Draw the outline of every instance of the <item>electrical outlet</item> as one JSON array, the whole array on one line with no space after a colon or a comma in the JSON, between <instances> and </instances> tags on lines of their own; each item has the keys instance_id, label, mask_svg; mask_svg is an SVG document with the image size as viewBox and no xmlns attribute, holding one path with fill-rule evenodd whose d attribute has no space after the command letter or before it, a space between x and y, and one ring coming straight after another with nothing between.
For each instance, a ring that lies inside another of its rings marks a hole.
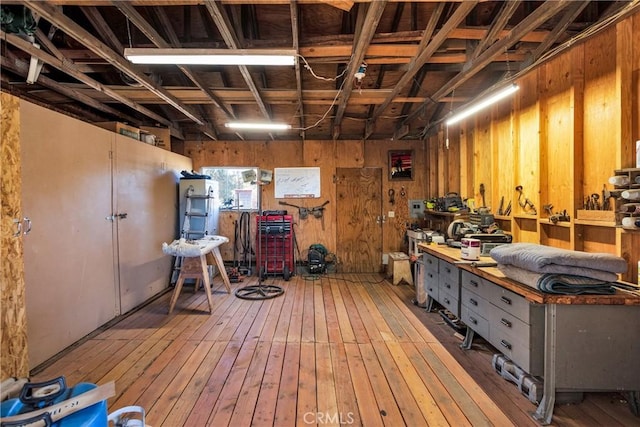
<instances>
[{"instance_id":1,"label":"electrical outlet","mask_svg":"<svg viewBox=\"0 0 640 427\"><path fill-rule=\"evenodd\" d=\"M389 211L387 216L389 217L387 218L391 218L395 217L395 212L393 211Z\"/></svg>"}]
</instances>

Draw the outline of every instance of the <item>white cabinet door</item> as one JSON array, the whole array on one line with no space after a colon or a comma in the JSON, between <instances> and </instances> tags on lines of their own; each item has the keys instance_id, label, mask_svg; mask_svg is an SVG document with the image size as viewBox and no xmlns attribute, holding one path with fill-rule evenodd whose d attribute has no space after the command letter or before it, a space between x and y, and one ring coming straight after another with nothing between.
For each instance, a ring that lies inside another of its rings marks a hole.
<instances>
[{"instance_id":1,"label":"white cabinet door","mask_svg":"<svg viewBox=\"0 0 640 427\"><path fill-rule=\"evenodd\" d=\"M109 132L29 103L21 101L22 200L24 215L32 220L32 229L24 239L24 252L28 348L31 368L36 366L112 319L116 312L116 292L112 235L113 223L105 218L112 213L111 177L112 173L110 154L113 137Z\"/></svg>"},{"instance_id":2,"label":"white cabinet door","mask_svg":"<svg viewBox=\"0 0 640 427\"><path fill-rule=\"evenodd\" d=\"M122 136L116 134L116 171L114 180L115 190L115 213L120 215L116 221L117 226L120 306L121 313L125 313L157 294L168 286L171 272L171 257L164 254L161 249L163 242L170 242L177 237L178 223L177 188L180 170L192 170L192 159Z\"/></svg>"}]
</instances>

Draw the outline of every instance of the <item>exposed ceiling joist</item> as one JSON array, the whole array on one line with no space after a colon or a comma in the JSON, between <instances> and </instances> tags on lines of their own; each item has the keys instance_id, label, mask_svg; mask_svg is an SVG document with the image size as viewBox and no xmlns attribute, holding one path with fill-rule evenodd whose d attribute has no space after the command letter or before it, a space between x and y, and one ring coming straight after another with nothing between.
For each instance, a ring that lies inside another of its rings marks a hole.
<instances>
[{"instance_id":1,"label":"exposed ceiling joist","mask_svg":"<svg viewBox=\"0 0 640 427\"><path fill-rule=\"evenodd\" d=\"M546 2L539 7L525 18L510 31L509 35L496 42L485 50L482 54L466 63L462 71L450 80L432 95L432 99L437 102L440 98L445 96L478 73L498 55L520 40L522 36L546 21L556 13L566 7L569 1L565 0ZM422 108L417 108L404 119L400 125L401 126L410 122L421 112Z\"/></svg>"},{"instance_id":2,"label":"exposed ceiling joist","mask_svg":"<svg viewBox=\"0 0 640 427\"><path fill-rule=\"evenodd\" d=\"M205 5L229 49L240 49L241 47L230 25L228 18L222 8L215 1L209 0L205 0ZM254 96L260 110L266 119L271 120L271 116L266 105L263 100L257 87L247 67L242 65L238 67L247 85Z\"/></svg>"},{"instance_id":3,"label":"exposed ceiling joist","mask_svg":"<svg viewBox=\"0 0 640 427\"><path fill-rule=\"evenodd\" d=\"M437 1L303 0L79 0L3 0L20 14L24 5L38 17L36 34L20 42L3 33L1 78L4 88L40 104L48 102L58 111L67 111L75 117L84 114L89 123L103 117L131 122L140 126L167 125L175 137L180 134L203 140L213 137L222 140L267 139L422 138L451 111L501 84L510 82L567 48L619 22L640 9L640 0L624 1L517 0ZM291 67L215 65L194 65L180 68L170 65L135 66L122 56L124 46L137 48L232 49L289 49L305 59ZM224 126L230 120L269 120L273 118L293 125L295 129L281 132L240 133ZM45 64L41 76L30 85L24 83L24 63ZM367 64L363 79L354 80L363 61ZM20 33L20 28L6 27L13 33ZM38 42L40 50L29 42Z\"/></svg>"},{"instance_id":4,"label":"exposed ceiling joist","mask_svg":"<svg viewBox=\"0 0 640 427\"><path fill-rule=\"evenodd\" d=\"M37 83L63 94L84 104L97 110L117 118L122 121L134 123L134 118L123 113L116 109L98 101L87 95L72 88L60 84L54 80L47 77L41 74L37 79ZM14 54L10 54L11 57L2 57L2 66L10 69L26 78L29 70L29 64L16 58Z\"/></svg>"},{"instance_id":5,"label":"exposed ceiling joist","mask_svg":"<svg viewBox=\"0 0 640 427\"><path fill-rule=\"evenodd\" d=\"M420 69L442 44L447 38L449 33L459 25L462 21L475 6L478 1L470 1L460 4L454 13L433 37L427 37L433 31L434 19L430 20L429 24L425 31L425 36L421 42L421 53L416 56L411 62L407 71L396 85L392 92L382 104L378 106L370 120L375 121L389 105L393 99L413 78ZM433 16L439 18L439 14L437 13Z\"/></svg>"},{"instance_id":6,"label":"exposed ceiling joist","mask_svg":"<svg viewBox=\"0 0 640 427\"><path fill-rule=\"evenodd\" d=\"M173 43L167 42L142 16L134 7L127 3L123 2L114 2L115 6L158 48L177 48L181 47L176 37L172 37L174 34L170 22L162 19L163 12L158 16L163 22L165 31L173 41ZM195 73L190 67L179 65L177 66L184 75L188 78L201 90L207 95L215 106L219 108L230 118L234 118L233 114L227 110L223 104L209 89L206 85ZM204 115L200 114L201 118Z\"/></svg>"},{"instance_id":7,"label":"exposed ceiling joist","mask_svg":"<svg viewBox=\"0 0 640 427\"><path fill-rule=\"evenodd\" d=\"M191 109L169 94L163 88L152 81L121 56L99 40L86 30L65 15L56 7L46 3L32 0L27 0L22 3L39 15L47 20L97 54L101 56L114 66L134 79L144 86L149 90L165 100L171 105L195 122L200 125L204 124L203 119L197 116Z\"/></svg>"},{"instance_id":8,"label":"exposed ceiling joist","mask_svg":"<svg viewBox=\"0 0 640 427\"><path fill-rule=\"evenodd\" d=\"M55 57L34 47L32 44L13 34L8 34L0 30L0 38L17 47L31 55L36 57L43 62L71 76L84 83L95 90L105 94L117 101L148 116L150 118L167 126L173 125L170 121L145 107L118 94L102 84L89 77L85 74L75 69L72 63Z\"/></svg>"},{"instance_id":9,"label":"exposed ceiling joist","mask_svg":"<svg viewBox=\"0 0 640 427\"><path fill-rule=\"evenodd\" d=\"M354 78L355 73L363 62L366 50L372 40L386 4L386 0L379 0L370 4L358 37L355 43L352 55L346 71L344 83L342 89L341 99L338 105L334 123L333 139L337 139L339 135L341 122L350 96L353 88Z\"/></svg>"}]
</instances>

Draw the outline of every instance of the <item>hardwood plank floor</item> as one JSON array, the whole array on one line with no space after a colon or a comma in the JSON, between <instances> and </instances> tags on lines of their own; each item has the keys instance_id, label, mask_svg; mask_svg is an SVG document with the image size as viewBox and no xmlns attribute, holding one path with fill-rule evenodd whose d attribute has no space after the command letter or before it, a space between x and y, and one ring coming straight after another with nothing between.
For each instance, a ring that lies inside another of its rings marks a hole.
<instances>
[{"instance_id":1,"label":"hardwood plank floor","mask_svg":"<svg viewBox=\"0 0 640 427\"><path fill-rule=\"evenodd\" d=\"M536 407L491 368L492 348L480 339L469 352L460 349L460 340L437 313L428 313L410 303L414 290L407 285L393 286L378 275L337 275L316 277L295 276L288 282L269 277L265 284L277 283L285 288L285 295L265 301L244 300L226 293L219 277L214 280L214 310L210 314L204 292L183 291L172 315L167 315L170 291L145 306L94 333L32 372L32 380L39 381L63 375L69 384L115 382L117 395L108 401L109 411L128 405L144 406L149 426L284 426L309 425L420 426L424 425L479 426L537 426L530 414ZM640 426L640 419L632 415L621 395L590 393L581 404L555 406L553 426ZM255 284L257 278L248 278L235 287Z\"/></svg>"}]
</instances>

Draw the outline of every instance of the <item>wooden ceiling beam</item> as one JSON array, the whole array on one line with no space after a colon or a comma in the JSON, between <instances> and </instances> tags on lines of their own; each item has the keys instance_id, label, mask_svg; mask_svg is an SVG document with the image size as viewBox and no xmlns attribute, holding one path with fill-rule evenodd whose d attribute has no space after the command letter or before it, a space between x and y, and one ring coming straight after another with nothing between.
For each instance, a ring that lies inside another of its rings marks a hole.
<instances>
[{"instance_id":1,"label":"wooden ceiling beam","mask_svg":"<svg viewBox=\"0 0 640 427\"><path fill-rule=\"evenodd\" d=\"M134 7L125 2L119 1L113 3L123 14L129 20L158 48L177 48L181 47L180 42L174 31L171 22L166 18L166 13L159 9L157 15L164 27L166 33L171 42L167 42L142 16ZM177 65L178 69L202 91L209 97L211 101L216 107L220 108L227 117L235 118L231 112L224 105L208 88L206 84L195 73L190 67L182 65ZM205 122L206 120L201 113L201 116Z\"/></svg>"},{"instance_id":2,"label":"wooden ceiling beam","mask_svg":"<svg viewBox=\"0 0 640 427\"><path fill-rule=\"evenodd\" d=\"M375 121L404 87L410 82L413 81L413 77L449 36L450 32L460 24L474 8L478 1L470 1L460 4L453 14L433 37L431 37L434 31L442 11L442 4L438 9L441 13L434 13L428 24L418 50L419 54L410 62L407 72L401 78L383 104L379 105L370 120Z\"/></svg>"},{"instance_id":3,"label":"wooden ceiling beam","mask_svg":"<svg viewBox=\"0 0 640 427\"><path fill-rule=\"evenodd\" d=\"M404 10L405 3L399 3L396 7L392 24L391 32L395 32L398 30ZM382 64L379 70L374 87L377 88L381 88L384 81L384 79L387 69L387 64ZM375 129L375 124L368 121L364 128L364 133L363 138L366 140L371 136ZM371 117L371 116L375 110L375 105L371 104L369 108L367 117Z\"/></svg>"},{"instance_id":4,"label":"wooden ceiling beam","mask_svg":"<svg viewBox=\"0 0 640 427\"><path fill-rule=\"evenodd\" d=\"M39 74L36 84L50 89L80 103L117 118L122 121L132 123L136 123L137 119L111 107L79 91L61 84L42 74ZM29 64L20 60L12 53L8 52L9 57L2 57L2 66L21 76L26 77L29 70Z\"/></svg>"},{"instance_id":5,"label":"wooden ceiling beam","mask_svg":"<svg viewBox=\"0 0 640 427\"><path fill-rule=\"evenodd\" d=\"M547 2L542 4L512 29L508 36L501 39L489 47L479 56L467 62L460 73L451 79L446 84L433 94L431 98L437 102L442 98L471 78L484 68L488 64L495 59L497 55L502 53L507 49L520 40L522 36L545 22L567 6L570 0L559 0L561 1ZM406 118L402 121L401 126L410 123L419 113L422 108L417 108Z\"/></svg>"},{"instance_id":6,"label":"wooden ceiling beam","mask_svg":"<svg viewBox=\"0 0 640 427\"><path fill-rule=\"evenodd\" d=\"M92 6L90 6L81 8L82 11L92 25L105 40L109 44L112 49L121 54L124 52L124 47L115 34L110 25L105 20L97 8Z\"/></svg>"},{"instance_id":7,"label":"wooden ceiling beam","mask_svg":"<svg viewBox=\"0 0 640 427\"><path fill-rule=\"evenodd\" d=\"M345 80L342 89L341 99L338 105L336 115L334 119L333 130L332 134L334 139L338 138L342 119L353 88L354 80L354 75L361 65L364 59L366 51L375 33L377 27L386 5L386 0L379 0L369 4L365 18L353 47L353 51L345 76Z\"/></svg>"},{"instance_id":8,"label":"wooden ceiling beam","mask_svg":"<svg viewBox=\"0 0 640 427\"><path fill-rule=\"evenodd\" d=\"M475 50L472 54L472 58L478 57L482 51L486 50L486 47L493 43L498 39L504 28L508 23L510 19L518 8L520 6L521 0L512 0L514 1L504 2L499 13L485 37L480 40Z\"/></svg>"},{"instance_id":9,"label":"wooden ceiling beam","mask_svg":"<svg viewBox=\"0 0 640 427\"><path fill-rule=\"evenodd\" d=\"M210 0L204 0L206 8L222 36L228 48L233 49L239 49L241 47L235 35L230 26L228 18L225 12L217 2ZM238 67L240 72L253 95L260 110L266 119L271 120L271 116L263 99L247 67L242 65Z\"/></svg>"},{"instance_id":10,"label":"wooden ceiling beam","mask_svg":"<svg viewBox=\"0 0 640 427\"><path fill-rule=\"evenodd\" d=\"M95 53L101 56L122 72L124 72L161 98L165 99L168 103L190 119L199 124L204 124L203 120L199 117L188 107L173 97L161 87L152 81L129 62L71 19L65 15L56 7L50 4L39 1L29 0L23 0L21 3L57 27Z\"/></svg>"},{"instance_id":11,"label":"wooden ceiling beam","mask_svg":"<svg viewBox=\"0 0 640 427\"><path fill-rule=\"evenodd\" d=\"M300 130L299 136L304 139L305 137L304 109L304 105L302 93L302 79L301 74L300 61L296 60L294 65L295 69L296 83L296 92L298 105L297 110L298 118L299 116L298 122ZM291 24L293 40L293 49L299 54L299 34L300 30L299 25L298 9L297 0L291 0L290 6Z\"/></svg>"},{"instance_id":12,"label":"wooden ceiling beam","mask_svg":"<svg viewBox=\"0 0 640 427\"><path fill-rule=\"evenodd\" d=\"M133 101L143 104L153 104L158 105L166 103L143 88L139 88L127 86L104 86L114 92ZM352 94L351 103L357 105L378 104L382 103L391 91L391 89L363 89ZM168 87L167 90L186 104L199 104L206 105L211 104L207 97L196 88L186 87ZM321 89L319 90L302 90L302 96L306 105L331 105L339 92L335 89ZM270 89L263 92L265 98L270 104L287 105L298 104L298 91L294 89ZM226 102L241 105L253 105L253 98L250 91L241 89L212 89L218 96ZM411 95L409 96L398 96L394 99L394 103L420 103L426 101L428 97ZM63 85L89 95L93 90L78 86L77 83ZM108 95L95 94L95 99L106 103L113 102ZM446 97L447 102L453 101L460 104L469 98L459 96L454 99Z\"/></svg>"},{"instance_id":13,"label":"wooden ceiling beam","mask_svg":"<svg viewBox=\"0 0 640 427\"><path fill-rule=\"evenodd\" d=\"M563 35L571 23L576 19L589 3L590 2L574 2L567 10L555 27L549 34L547 38L539 45L531 55L529 64L536 61ZM527 66L527 64L523 64L523 68Z\"/></svg>"},{"instance_id":14,"label":"wooden ceiling beam","mask_svg":"<svg viewBox=\"0 0 640 427\"><path fill-rule=\"evenodd\" d=\"M39 49L35 48L32 44L21 38L15 35L6 33L0 30L0 38L51 66L75 78L90 87L129 107L166 126L173 125L170 121L145 107L119 94L81 72L76 70L72 62L59 59Z\"/></svg>"}]
</instances>

